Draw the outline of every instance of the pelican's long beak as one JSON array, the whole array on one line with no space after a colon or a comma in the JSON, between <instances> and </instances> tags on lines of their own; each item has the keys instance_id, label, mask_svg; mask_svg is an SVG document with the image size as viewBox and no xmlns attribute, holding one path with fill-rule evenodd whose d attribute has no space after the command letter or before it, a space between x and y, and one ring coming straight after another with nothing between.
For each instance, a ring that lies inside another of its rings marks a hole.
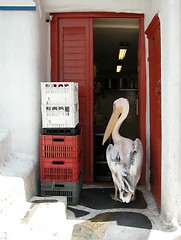
<instances>
[{"instance_id":1,"label":"pelican's long beak","mask_svg":"<svg viewBox=\"0 0 181 240\"><path fill-rule=\"evenodd\" d=\"M123 110L123 108L121 107L117 107L113 112L106 128L103 139L102 144L103 146L104 144L107 140L111 134L119 117Z\"/></svg>"}]
</instances>

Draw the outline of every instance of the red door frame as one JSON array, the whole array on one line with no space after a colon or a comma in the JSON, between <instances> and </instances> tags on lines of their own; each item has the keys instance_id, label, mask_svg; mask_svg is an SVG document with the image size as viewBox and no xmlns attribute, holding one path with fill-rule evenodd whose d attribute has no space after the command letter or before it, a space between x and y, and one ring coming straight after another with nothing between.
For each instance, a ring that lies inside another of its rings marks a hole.
<instances>
[{"instance_id":1,"label":"red door frame","mask_svg":"<svg viewBox=\"0 0 181 240\"><path fill-rule=\"evenodd\" d=\"M140 179L141 184L145 183L146 169L146 62L145 45L144 22L144 14L126 13L122 13L100 12L95 12L73 13L68 12L70 13L65 12L67 13L58 13L58 17L61 18L138 18L140 23L139 30L139 40L138 63L138 80L139 94L138 98L139 104L138 102L139 114L139 127L138 125L139 131L139 137L141 140L143 144L144 152L144 159L143 163L141 181ZM51 80L55 82L58 77L58 44L56 35L52 32L51 33ZM91 175L92 180L91 182L95 181L94 180L93 171L91 171L92 173L92 177ZM91 165L93 170L93 159L92 157L92 161ZM93 143L92 141L92 146L89 147L93 150ZM90 69L91 72L94 69ZM93 48L92 51L93 53Z\"/></svg>"},{"instance_id":2,"label":"red door frame","mask_svg":"<svg viewBox=\"0 0 181 240\"><path fill-rule=\"evenodd\" d=\"M158 15L156 14L149 25L145 33L146 33L148 38L149 44L149 76L150 98L150 177L151 191L152 191L159 208L161 205L161 156L162 152L161 145L161 136L162 138L161 131L161 49L160 26L160 20Z\"/></svg>"}]
</instances>

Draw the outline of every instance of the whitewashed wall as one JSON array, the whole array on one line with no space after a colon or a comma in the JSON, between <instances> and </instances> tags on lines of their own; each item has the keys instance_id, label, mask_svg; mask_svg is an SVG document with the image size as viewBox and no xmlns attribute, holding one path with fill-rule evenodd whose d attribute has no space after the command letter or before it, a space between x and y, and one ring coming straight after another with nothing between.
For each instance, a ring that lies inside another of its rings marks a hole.
<instances>
[{"instance_id":1,"label":"whitewashed wall","mask_svg":"<svg viewBox=\"0 0 181 240\"><path fill-rule=\"evenodd\" d=\"M32 0L0 0L0 6L35 6L35 2Z\"/></svg>"},{"instance_id":2,"label":"whitewashed wall","mask_svg":"<svg viewBox=\"0 0 181 240\"><path fill-rule=\"evenodd\" d=\"M90 0L92 1L78 0L40 0L41 3L44 7L45 11L50 12L81 12L90 11L119 12L126 12L143 13L145 10L145 0L136 0L138 1L132 0L112 0L110 3L110 0Z\"/></svg>"},{"instance_id":3,"label":"whitewashed wall","mask_svg":"<svg viewBox=\"0 0 181 240\"><path fill-rule=\"evenodd\" d=\"M49 73L50 69L49 58L49 26L45 21L44 15L40 20L38 12L0 12L0 26L1 38L0 51L1 55L0 60L0 87L1 91L0 100L0 128L9 128L12 132L15 150L36 155L38 154L40 123L40 93L39 82L49 80ZM181 102L180 98L181 88L180 84L181 75L180 44L181 34L180 30L181 14L181 6L180 0L161 0L157 1L151 0L111 0L99 0L86 1L82 0L40 0L41 6L37 5L37 9L45 10L47 12L83 12L87 11L118 12L145 13L145 29L151 21L155 14L159 14L161 22L161 55L162 61L161 65L162 87L162 131L163 135L162 142L162 213L168 221L175 217L181 218L181 179L180 142ZM0 0L0 3L9 4L15 3L32 6L35 3L31 0ZM149 122L147 119L147 134L149 134ZM149 98L146 106L149 107ZM147 64L147 72L148 74L148 62ZM149 153L149 143L147 149ZM149 112L147 108L147 117ZM147 74L147 82L149 81Z\"/></svg>"},{"instance_id":4,"label":"whitewashed wall","mask_svg":"<svg viewBox=\"0 0 181 240\"><path fill-rule=\"evenodd\" d=\"M10 130L12 134L14 151L30 154L38 160L39 150L39 136L41 123L40 104L40 81L45 81L49 80L49 75L47 72L47 68L49 56L49 47L48 43L49 35L48 31L49 27L44 19L40 19L38 11L0 11L0 31L1 35L0 40L0 87L1 91L0 98L0 129L5 128Z\"/></svg>"},{"instance_id":5,"label":"whitewashed wall","mask_svg":"<svg viewBox=\"0 0 181 240\"><path fill-rule=\"evenodd\" d=\"M171 218L176 217L181 219L181 201L180 203L181 195L181 166L180 162L181 152L181 134L180 130L181 126L181 80L181 71L180 73L181 65L181 24L180 20L181 8L180 1L178 0L173 1L169 0L166 5L168 6L166 10L164 5L165 3L163 0L163 10L160 14L161 21L162 45L162 80L163 84L162 91L162 115L164 120L162 124L163 131L163 140L162 145L163 149L162 162L162 213L167 216L167 218L171 220Z\"/></svg>"},{"instance_id":6,"label":"whitewashed wall","mask_svg":"<svg viewBox=\"0 0 181 240\"><path fill-rule=\"evenodd\" d=\"M175 217L181 220L181 201L180 203L181 195L181 165L180 161L181 151L181 107L180 109L181 103L181 70L181 24L181 4L179 0L171 1L173 0L163 1L165 0L155 1L147 1L147 10L145 16L146 28L156 13L160 16L161 30L161 69L162 91L162 200L162 213L167 220L170 221Z\"/></svg>"}]
</instances>

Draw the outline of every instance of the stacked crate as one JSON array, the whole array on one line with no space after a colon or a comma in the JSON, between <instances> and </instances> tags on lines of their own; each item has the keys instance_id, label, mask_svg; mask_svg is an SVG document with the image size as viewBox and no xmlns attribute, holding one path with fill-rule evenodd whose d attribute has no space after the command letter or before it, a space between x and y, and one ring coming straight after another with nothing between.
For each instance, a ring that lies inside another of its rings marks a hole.
<instances>
[{"instance_id":1,"label":"stacked crate","mask_svg":"<svg viewBox=\"0 0 181 240\"><path fill-rule=\"evenodd\" d=\"M78 84L73 82L41 82L41 96L42 128L42 132L40 136L40 188L41 196L66 196L68 204L74 205L78 203L83 180L81 150L81 131L79 125L79 113L78 90Z\"/></svg>"}]
</instances>

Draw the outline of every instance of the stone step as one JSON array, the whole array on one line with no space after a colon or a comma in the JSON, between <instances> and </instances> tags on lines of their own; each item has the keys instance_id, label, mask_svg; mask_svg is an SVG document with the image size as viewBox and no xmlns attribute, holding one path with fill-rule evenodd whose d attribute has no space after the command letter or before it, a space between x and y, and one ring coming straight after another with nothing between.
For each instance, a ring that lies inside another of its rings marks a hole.
<instances>
[{"instance_id":1,"label":"stone step","mask_svg":"<svg viewBox=\"0 0 181 240\"><path fill-rule=\"evenodd\" d=\"M66 217L67 201L66 197L56 196L58 197L35 197L31 198L29 202L22 203L16 204L16 209L14 205L13 208L9 209L9 213L8 216L4 216L4 220L1 215L0 222L1 227L0 232L0 236L5 237L1 239L13 240L20 239L35 239L40 238L47 239L67 239L61 237L71 233L65 229Z\"/></svg>"}]
</instances>

